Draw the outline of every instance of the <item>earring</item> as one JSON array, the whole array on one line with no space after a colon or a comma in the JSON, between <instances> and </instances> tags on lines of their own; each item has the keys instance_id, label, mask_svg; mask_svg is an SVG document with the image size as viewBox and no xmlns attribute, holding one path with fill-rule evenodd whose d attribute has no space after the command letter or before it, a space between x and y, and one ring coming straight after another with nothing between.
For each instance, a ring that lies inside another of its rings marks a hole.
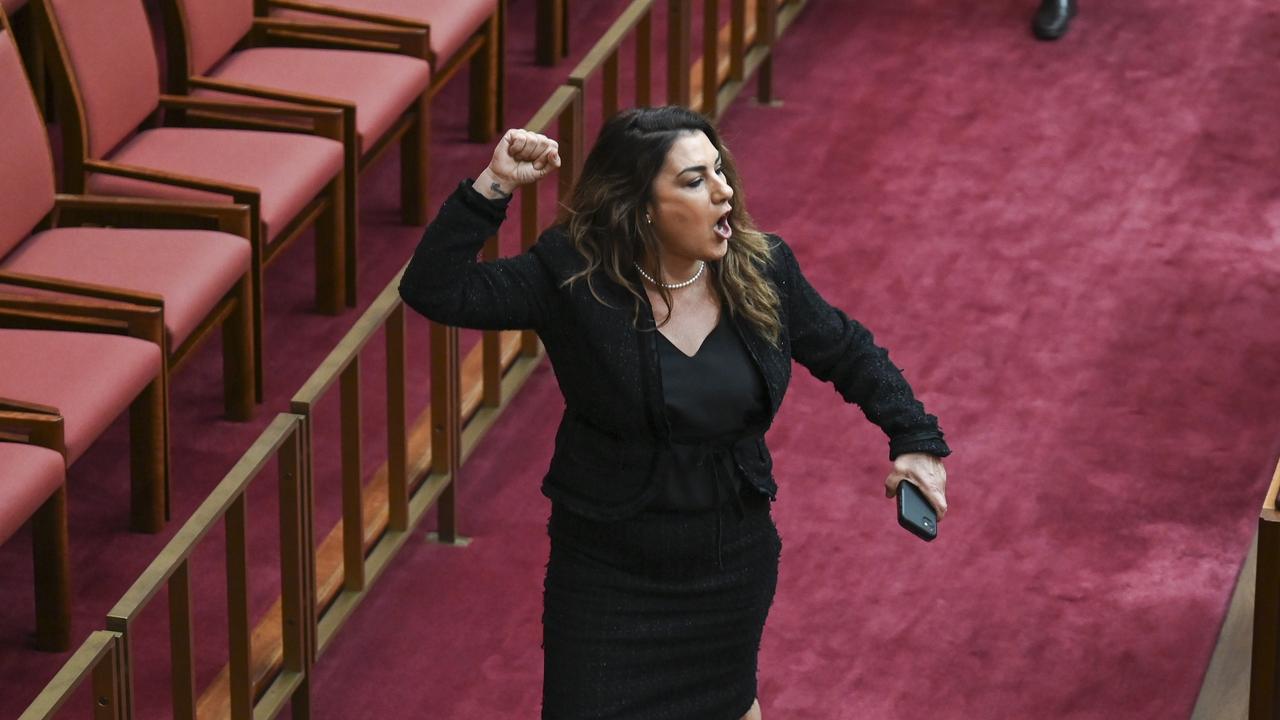
<instances>
[{"instance_id":1,"label":"earring","mask_svg":"<svg viewBox=\"0 0 1280 720\"><path fill-rule=\"evenodd\" d=\"M652 219L650 214L646 212L645 218L647 223L651 225L652 223Z\"/></svg>"}]
</instances>

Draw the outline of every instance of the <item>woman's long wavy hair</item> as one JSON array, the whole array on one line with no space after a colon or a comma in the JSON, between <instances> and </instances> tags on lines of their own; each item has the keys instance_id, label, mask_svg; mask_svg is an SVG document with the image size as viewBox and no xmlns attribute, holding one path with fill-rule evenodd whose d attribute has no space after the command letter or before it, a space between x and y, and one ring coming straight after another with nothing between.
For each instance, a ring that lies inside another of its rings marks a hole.
<instances>
[{"instance_id":1,"label":"woman's long wavy hair","mask_svg":"<svg viewBox=\"0 0 1280 720\"><path fill-rule=\"evenodd\" d=\"M602 129L567 204L566 230L574 246L586 260L586 267L565 281L567 285L584 279L595 298L606 305L591 281L600 272L635 296L634 321L639 328L642 303L648 302L632 265L646 258L659 259L660 242L651 225L643 220L653 196L653 185L673 144L685 133L703 132L720 153L726 180L734 192L730 221L733 231L725 258L707 264L715 287L731 315L744 317L760 335L776 346L780 332L779 299L775 289L766 279L762 270L771 261L767 239L755 226L746 210L745 196L733 160L712 124L703 116L680 106L628 109L608 121ZM671 291L659 286L657 290L669 309L674 306Z\"/></svg>"}]
</instances>

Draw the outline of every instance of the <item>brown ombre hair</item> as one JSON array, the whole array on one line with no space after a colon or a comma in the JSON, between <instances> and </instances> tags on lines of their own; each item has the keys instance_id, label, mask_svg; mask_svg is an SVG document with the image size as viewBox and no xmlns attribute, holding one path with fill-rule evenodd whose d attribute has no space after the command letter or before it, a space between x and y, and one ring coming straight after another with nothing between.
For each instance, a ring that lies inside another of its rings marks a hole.
<instances>
[{"instance_id":1,"label":"brown ombre hair","mask_svg":"<svg viewBox=\"0 0 1280 720\"><path fill-rule=\"evenodd\" d=\"M584 279L595 298L605 304L591 281L600 272L635 296L634 321L638 328L641 304L648 301L632 267L643 258L660 258L660 242L651 225L644 221L645 209L652 199L654 182L665 163L668 152L682 134L703 132L720 153L725 179L734 192L730 221L733 232L725 257L707 264L715 287L731 315L743 317L761 335L776 346L780 332L779 301L775 288L767 281L762 270L771 261L767 237L757 229L746 210L745 196L733 160L712 124L703 116L679 105L626 110L605 123L568 201L565 227L575 248L586 260L586 268L566 280L567 285ZM668 308L672 308L672 293L659 285L657 289Z\"/></svg>"}]
</instances>

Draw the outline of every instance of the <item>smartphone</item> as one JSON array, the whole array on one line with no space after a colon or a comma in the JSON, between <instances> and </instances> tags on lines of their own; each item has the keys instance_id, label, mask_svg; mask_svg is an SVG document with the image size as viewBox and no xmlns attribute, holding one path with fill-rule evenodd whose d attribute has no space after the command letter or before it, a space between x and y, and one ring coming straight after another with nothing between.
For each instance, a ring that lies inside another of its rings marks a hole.
<instances>
[{"instance_id":1,"label":"smartphone","mask_svg":"<svg viewBox=\"0 0 1280 720\"><path fill-rule=\"evenodd\" d=\"M937 536L937 521L936 512L920 490L910 482L904 480L898 485L897 501L898 521L901 526L913 534L926 541L933 541Z\"/></svg>"}]
</instances>

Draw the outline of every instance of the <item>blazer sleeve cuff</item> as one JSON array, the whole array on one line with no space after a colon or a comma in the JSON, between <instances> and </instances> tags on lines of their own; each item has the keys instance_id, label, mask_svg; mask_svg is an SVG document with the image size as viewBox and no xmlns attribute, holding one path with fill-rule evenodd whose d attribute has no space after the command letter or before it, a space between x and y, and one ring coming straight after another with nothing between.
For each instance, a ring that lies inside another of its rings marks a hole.
<instances>
[{"instance_id":1,"label":"blazer sleeve cuff","mask_svg":"<svg viewBox=\"0 0 1280 720\"><path fill-rule=\"evenodd\" d=\"M951 451L939 432L930 432L926 437L918 434L904 436L891 439L889 445L889 456L891 461L902 455L912 453L927 453L940 458L950 455Z\"/></svg>"}]
</instances>

